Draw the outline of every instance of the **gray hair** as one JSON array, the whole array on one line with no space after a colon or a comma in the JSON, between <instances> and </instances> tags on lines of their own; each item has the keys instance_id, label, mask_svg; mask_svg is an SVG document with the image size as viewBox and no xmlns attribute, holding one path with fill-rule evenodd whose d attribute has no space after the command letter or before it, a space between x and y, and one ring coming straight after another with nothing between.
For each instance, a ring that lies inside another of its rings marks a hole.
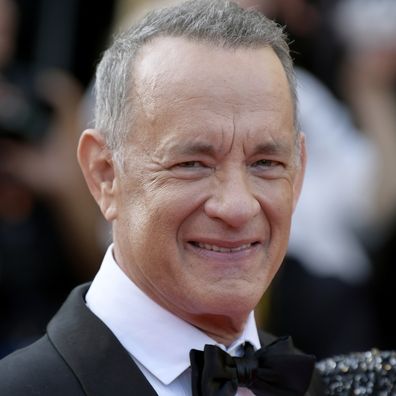
<instances>
[{"instance_id":1,"label":"gray hair","mask_svg":"<svg viewBox=\"0 0 396 396\"><path fill-rule=\"evenodd\" d=\"M116 152L121 148L130 129L129 125L133 122L133 110L130 101L133 82L133 63L137 56L138 51L146 44L158 37L182 37L195 41L202 42L223 48L236 48L245 47L250 48L271 47L277 55L283 65L289 84L294 106L294 115L296 120L296 85L293 69L293 65L285 35L282 28L273 21L256 11L243 9L231 1L223 0L191 0L172 7L155 10L146 15L139 23L116 37L112 46L106 50L97 70L95 90L96 94L95 119L95 126L104 136L108 147Z\"/></svg>"}]
</instances>

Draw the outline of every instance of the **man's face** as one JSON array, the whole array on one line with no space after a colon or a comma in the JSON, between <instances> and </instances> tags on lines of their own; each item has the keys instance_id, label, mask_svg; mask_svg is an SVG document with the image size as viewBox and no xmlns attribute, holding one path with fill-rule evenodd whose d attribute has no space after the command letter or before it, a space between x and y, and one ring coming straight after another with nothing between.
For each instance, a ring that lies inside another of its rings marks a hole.
<instances>
[{"instance_id":1,"label":"man's face","mask_svg":"<svg viewBox=\"0 0 396 396\"><path fill-rule=\"evenodd\" d=\"M143 48L135 65L133 94L136 118L125 147L125 166L116 169L115 219L113 223L115 255L119 264L133 281L154 300L179 316L194 323L195 318L243 316L253 309L273 278L285 254L292 212L301 184L303 167L298 167L299 155L296 151L296 135L293 125L293 106L286 77L279 60L270 48L252 49L221 49L179 38L160 38Z\"/></svg>"}]
</instances>

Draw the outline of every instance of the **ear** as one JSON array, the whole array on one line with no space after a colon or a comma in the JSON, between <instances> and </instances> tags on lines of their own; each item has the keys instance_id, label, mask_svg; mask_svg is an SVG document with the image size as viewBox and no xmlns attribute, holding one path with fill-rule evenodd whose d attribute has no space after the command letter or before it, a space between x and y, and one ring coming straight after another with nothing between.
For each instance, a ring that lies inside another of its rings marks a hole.
<instances>
[{"instance_id":1,"label":"ear","mask_svg":"<svg viewBox=\"0 0 396 396\"><path fill-rule=\"evenodd\" d=\"M298 145L299 149L299 153L297 153L299 156L296 167L297 167L295 177L293 183L293 211L295 210L297 203L301 193L305 172L307 157L306 147L305 140L305 135L300 131Z\"/></svg>"},{"instance_id":2,"label":"ear","mask_svg":"<svg viewBox=\"0 0 396 396\"><path fill-rule=\"evenodd\" d=\"M99 131L92 129L88 129L83 132L80 138L77 153L78 160L88 187L91 193L99 206L102 213L106 220L111 221L115 219L117 214L116 197L116 181L111 151L107 147L104 139L102 135Z\"/></svg>"}]
</instances>

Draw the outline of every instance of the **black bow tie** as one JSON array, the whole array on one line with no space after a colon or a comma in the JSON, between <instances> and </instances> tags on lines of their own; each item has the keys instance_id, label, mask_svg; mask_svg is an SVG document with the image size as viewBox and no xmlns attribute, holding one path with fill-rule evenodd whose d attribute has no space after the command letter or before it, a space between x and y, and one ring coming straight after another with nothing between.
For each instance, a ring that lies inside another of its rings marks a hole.
<instances>
[{"instance_id":1,"label":"black bow tie","mask_svg":"<svg viewBox=\"0 0 396 396\"><path fill-rule=\"evenodd\" d=\"M244 357L232 357L217 346L211 345L206 345L204 351L190 350L190 356L192 371L192 396L235 396L238 386L247 387L257 396L299 396L304 395L309 386L314 367L315 360L313 356L297 353L292 346L290 337L284 337L255 352L252 345L248 343L244 344L245 353Z\"/></svg>"}]
</instances>

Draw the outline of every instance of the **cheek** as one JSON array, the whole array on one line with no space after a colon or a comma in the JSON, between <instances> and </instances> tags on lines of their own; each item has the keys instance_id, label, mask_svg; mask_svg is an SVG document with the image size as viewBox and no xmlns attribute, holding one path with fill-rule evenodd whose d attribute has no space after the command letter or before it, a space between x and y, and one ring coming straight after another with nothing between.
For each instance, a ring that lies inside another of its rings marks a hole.
<instances>
[{"instance_id":1,"label":"cheek","mask_svg":"<svg viewBox=\"0 0 396 396\"><path fill-rule=\"evenodd\" d=\"M267 185L260 201L261 206L267 220L270 238L269 239L268 250L267 252L269 261L275 263L280 263L282 262L287 250L289 236L291 224L291 217L293 210L293 191L292 184L285 180L277 180L267 184ZM272 268L270 272L276 272L277 268Z\"/></svg>"},{"instance_id":2,"label":"cheek","mask_svg":"<svg viewBox=\"0 0 396 396\"><path fill-rule=\"evenodd\" d=\"M187 217L193 213L204 203L210 189L208 180L199 180L201 181L169 183L165 185L148 190L146 190L142 198L147 213L147 217L150 217L152 221L157 223L173 225L172 227L176 227L182 223Z\"/></svg>"},{"instance_id":3,"label":"cheek","mask_svg":"<svg viewBox=\"0 0 396 396\"><path fill-rule=\"evenodd\" d=\"M288 179L278 179L276 180L272 180L262 184L259 187L257 196L263 211L267 216L269 221L279 225L283 225L285 226L290 225L290 219L293 208L293 185Z\"/></svg>"},{"instance_id":4,"label":"cheek","mask_svg":"<svg viewBox=\"0 0 396 396\"><path fill-rule=\"evenodd\" d=\"M200 206L203 200L202 195L203 189L201 183L179 184L169 184L165 185L152 185L146 184L138 189L126 191L124 195L124 213L126 218L124 220L130 233L130 240L135 246L138 242L142 251L147 249L146 253L150 255L161 255L160 251L167 252L176 248L175 240L177 242L180 229L186 221Z\"/></svg>"}]
</instances>

